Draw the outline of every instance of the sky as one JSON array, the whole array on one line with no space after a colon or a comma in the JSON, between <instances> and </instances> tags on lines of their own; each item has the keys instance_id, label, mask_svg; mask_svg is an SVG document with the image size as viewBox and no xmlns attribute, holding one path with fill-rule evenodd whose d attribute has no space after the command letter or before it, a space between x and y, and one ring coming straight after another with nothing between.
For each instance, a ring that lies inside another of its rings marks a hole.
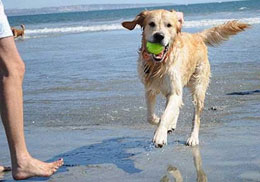
<instances>
[{"instance_id":1,"label":"sky","mask_svg":"<svg viewBox=\"0 0 260 182\"><path fill-rule=\"evenodd\" d=\"M71 5L92 4L133 4L140 3L167 3L180 4L201 3L214 2L218 2L231 1L229 0L122 0L73 0L2 0L3 3L5 7L5 9L15 9L36 8L48 7L67 6Z\"/></svg>"}]
</instances>

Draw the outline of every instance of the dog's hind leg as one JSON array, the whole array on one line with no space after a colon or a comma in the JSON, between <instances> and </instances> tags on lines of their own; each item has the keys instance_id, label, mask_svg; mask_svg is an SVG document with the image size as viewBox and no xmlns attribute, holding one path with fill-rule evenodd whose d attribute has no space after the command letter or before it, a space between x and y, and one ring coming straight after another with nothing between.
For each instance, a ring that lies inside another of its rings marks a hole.
<instances>
[{"instance_id":1,"label":"dog's hind leg","mask_svg":"<svg viewBox=\"0 0 260 182\"><path fill-rule=\"evenodd\" d=\"M158 125L158 124L160 120L161 119L157 116L156 115L154 109L155 111L156 96L158 94L154 91L148 90L150 91L146 91L145 98L146 98L147 110L147 119L150 124L154 125Z\"/></svg>"},{"instance_id":2,"label":"dog's hind leg","mask_svg":"<svg viewBox=\"0 0 260 182\"><path fill-rule=\"evenodd\" d=\"M195 98L196 99L192 102L195 104L194 115L192 125L192 131L190 136L187 141L187 145L192 146L198 145L199 143L199 136L200 120L200 116L204 106L203 94L202 93L200 98L197 98L200 96L194 96Z\"/></svg>"},{"instance_id":3,"label":"dog's hind leg","mask_svg":"<svg viewBox=\"0 0 260 182\"><path fill-rule=\"evenodd\" d=\"M209 83L210 75L210 67L208 61L206 61L198 66L189 84L192 93L193 103L195 107L194 112L194 116L192 124L192 129L191 134L186 143L190 146L194 146L199 144L199 134L200 122L200 118L202 111L204 107L204 103L206 91Z\"/></svg>"}]
</instances>

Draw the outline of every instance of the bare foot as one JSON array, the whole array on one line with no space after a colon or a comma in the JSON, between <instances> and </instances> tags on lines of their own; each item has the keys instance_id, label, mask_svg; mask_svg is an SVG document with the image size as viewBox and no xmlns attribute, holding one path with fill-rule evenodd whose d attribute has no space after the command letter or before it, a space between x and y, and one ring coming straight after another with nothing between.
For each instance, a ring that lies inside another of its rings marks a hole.
<instances>
[{"instance_id":1,"label":"bare foot","mask_svg":"<svg viewBox=\"0 0 260 182\"><path fill-rule=\"evenodd\" d=\"M13 173L13 178L16 180L20 180L27 179L33 177L48 177L55 173L58 169L60 167L64 164L63 159L60 159L54 162L50 163L43 162L38 160L31 157L27 158L23 158L25 159L19 161L17 165L13 166L12 175Z\"/></svg>"},{"instance_id":2,"label":"bare foot","mask_svg":"<svg viewBox=\"0 0 260 182\"><path fill-rule=\"evenodd\" d=\"M0 172L4 172L11 171L11 168L9 167L0 166Z\"/></svg>"}]
</instances>

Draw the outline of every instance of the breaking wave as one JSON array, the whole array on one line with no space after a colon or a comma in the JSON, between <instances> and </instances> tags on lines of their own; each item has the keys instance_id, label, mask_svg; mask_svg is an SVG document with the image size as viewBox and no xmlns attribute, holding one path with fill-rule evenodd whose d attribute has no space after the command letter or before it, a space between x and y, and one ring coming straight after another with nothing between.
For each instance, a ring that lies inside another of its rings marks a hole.
<instances>
[{"instance_id":1,"label":"breaking wave","mask_svg":"<svg viewBox=\"0 0 260 182\"><path fill-rule=\"evenodd\" d=\"M120 23L116 24L105 24L101 25L85 26L71 26L65 27L51 28L31 29L27 29L26 32L26 36L27 38L34 37L42 37L51 34L79 33L86 32L93 32L106 31L119 30L123 29L123 28ZM184 28L198 28L202 27L215 26L224 23L228 21L235 20L233 19L205 19L203 20L185 21L184 26ZM244 22L252 24L259 24L260 22L260 17L255 17L253 18L246 18L238 19L242 22Z\"/></svg>"}]
</instances>

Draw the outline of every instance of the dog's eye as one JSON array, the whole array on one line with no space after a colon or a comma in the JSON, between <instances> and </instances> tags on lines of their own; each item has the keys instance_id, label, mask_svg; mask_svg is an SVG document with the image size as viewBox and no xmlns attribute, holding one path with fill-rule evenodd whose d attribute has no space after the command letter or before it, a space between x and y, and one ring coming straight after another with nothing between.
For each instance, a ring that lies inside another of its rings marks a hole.
<instances>
[{"instance_id":1,"label":"dog's eye","mask_svg":"<svg viewBox=\"0 0 260 182\"><path fill-rule=\"evenodd\" d=\"M154 22L150 22L149 25L151 27L155 27L155 23Z\"/></svg>"},{"instance_id":2,"label":"dog's eye","mask_svg":"<svg viewBox=\"0 0 260 182\"><path fill-rule=\"evenodd\" d=\"M172 27L172 26L169 22L167 25L168 28Z\"/></svg>"}]
</instances>

